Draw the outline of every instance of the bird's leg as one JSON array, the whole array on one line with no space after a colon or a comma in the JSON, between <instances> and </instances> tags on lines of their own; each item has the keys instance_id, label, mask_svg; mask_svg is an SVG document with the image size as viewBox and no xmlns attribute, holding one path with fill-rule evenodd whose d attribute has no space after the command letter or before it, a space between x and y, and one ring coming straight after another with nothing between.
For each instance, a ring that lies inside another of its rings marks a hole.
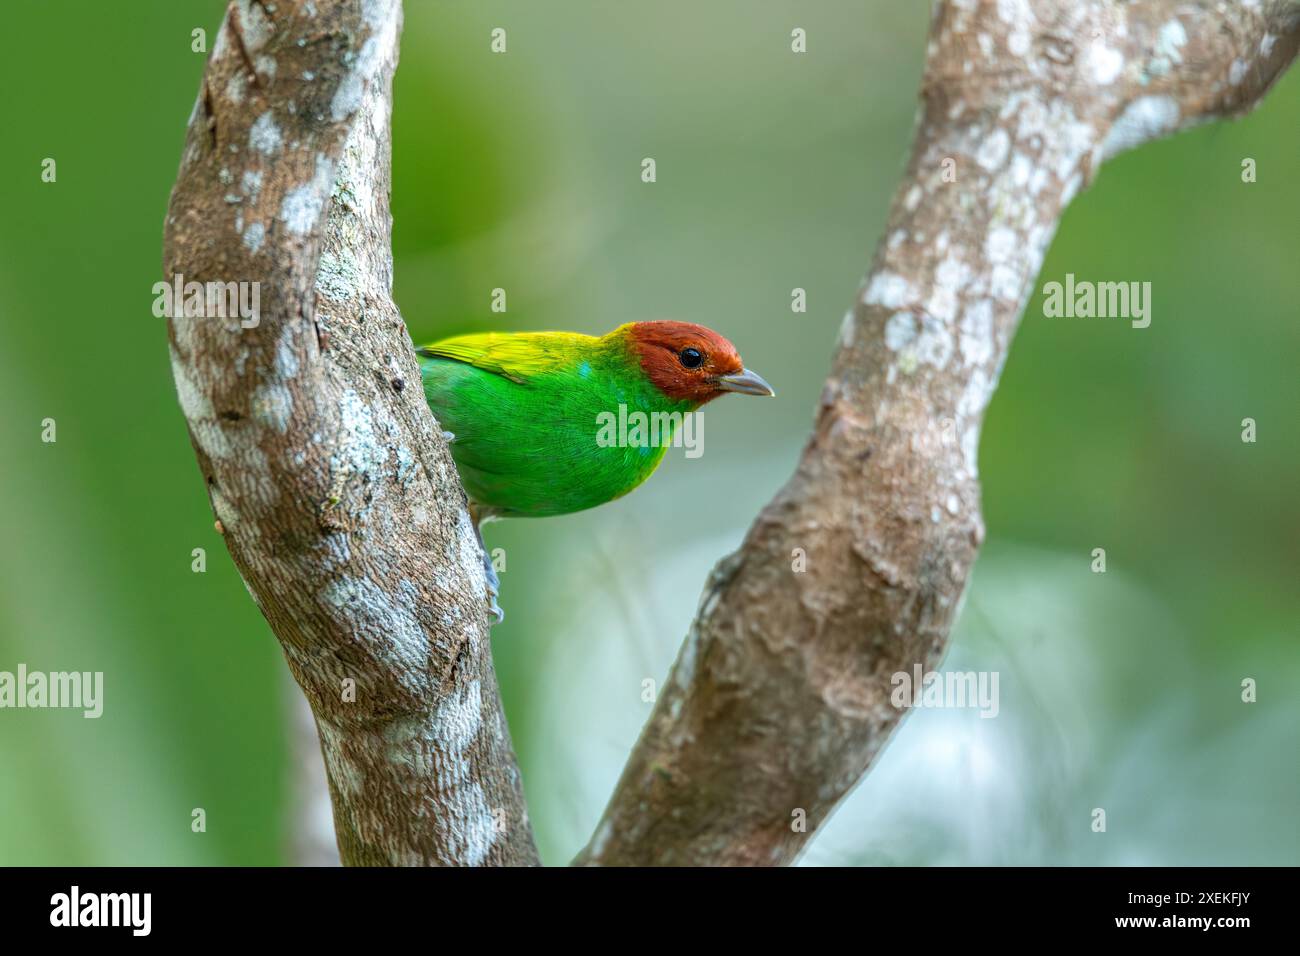
<instances>
[{"instance_id":1,"label":"bird's leg","mask_svg":"<svg viewBox=\"0 0 1300 956\"><path fill-rule=\"evenodd\" d=\"M486 516L480 513L471 501L469 508L471 517L483 558L483 565L486 579L489 610L494 616L494 624L500 624L504 619L504 612L500 607L497 600L500 590L500 582L489 552L483 540L480 525Z\"/></svg>"},{"instance_id":2,"label":"bird's leg","mask_svg":"<svg viewBox=\"0 0 1300 956\"><path fill-rule=\"evenodd\" d=\"M497 599L500 589L500 581L490 556L484 547L484 567L486 579L489 604L489 610L494 616L496 625L501 623L505 617L503 609L499 605ZM482 544L481 531L480 533L480 544Z\"/></svg>"}]
</instances>

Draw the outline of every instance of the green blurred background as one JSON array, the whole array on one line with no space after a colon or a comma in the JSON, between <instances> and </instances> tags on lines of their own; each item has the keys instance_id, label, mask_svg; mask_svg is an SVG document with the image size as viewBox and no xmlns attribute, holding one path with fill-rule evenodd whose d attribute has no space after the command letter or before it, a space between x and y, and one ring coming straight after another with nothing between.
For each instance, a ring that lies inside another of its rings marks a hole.
<instances>
[{"instance_id":1,"label":"green blurred background","mask_svg":"<svg viewBox=\"0 0 1300 956\"><path fill-rule=\"evenodd\" d=\"M870 258L909 145L929 12L922 2L483 2L408 2L394 113L395 294L416 339L491 327L602 332L623 321L673 316L718 327L779 390L776 402L710 405L703 458L671 454L661 474L633 496L581 516L490 526L488 546L506 548L505 623L492 634L501 683L544 859L563 863L589 836L647 711L640 682L666 675L711 562L738 542L749 520L789 473L804 440L840 322ZM1044 319L1039 295L1029 307L988 418L980 456L988 537L946 666L1001 672L1001 713L917 712L804 857L806 863L1297 863L1298 564L1300 449L1297 445L1300 75L1293 71L1253 116L1193 131L1116 159L1068 211L1040 279L1150 280L1154 322L1141 332L1119 321ZM164 212L205 57L189 49L195 26L214 39L224 5L219 2L24 2L8 5L0 244L0 669L104 670L105 715L96 722L69 711L0 711L0 864L276 864L284 861L291 769L282 656L217 537L171 382L163 323L150 315ZM489 54L488 33L506 27L509 53ZM509 313L489 312L490 289L508 289ZM809 53L790 54L792 27L807 29ZM1258 680L1259 703L1240 702L1242 677ZM808 290L808 314L789 311L793 287ZM657 159L658 183L640 183L640 160ZM1107 809L1108 832L1090 832L1092 807ZM1094 547L1107 549L1108 573L1089 572ZM1258 421L1258 443L1240 441L1242 418ZM208 572L191 573L194 547L208 549ZM1258 182L1240 182L1242 158L1257 160ZM43 418L57 420L57 444L40 442ZM43 158L57 159L57 183L40 182ZM206 809L207 833L191 833L192 808Z\"/></svg>"}]
</instances>

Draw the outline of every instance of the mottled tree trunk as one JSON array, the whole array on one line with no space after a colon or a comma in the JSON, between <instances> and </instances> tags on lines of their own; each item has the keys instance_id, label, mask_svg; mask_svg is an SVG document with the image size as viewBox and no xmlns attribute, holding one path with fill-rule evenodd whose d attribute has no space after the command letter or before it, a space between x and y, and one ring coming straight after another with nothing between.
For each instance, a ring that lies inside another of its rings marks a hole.
<instances>
[{"instance_id":1,"label":"mottled tree trunk","mask_svg":"<svg viewBox=\"0 0 1300 956\"><path fill-rule=\"evenodd\" d=\"M509 864L538 862L491 662L480 552L452 461L424 399L408 333L392 300L389 195L391 81L397 58L402 8L397 0L337 0L268 4L242 0L232 3L214 45L192 119L166 222L164 274L184 281L258 282L261 312L259 322L176 316L170 322L171 356L177 389L217 522L244 581L281 643L294 676L311 704L321 739L341 857L348 864Z\"/></svg>"},{"instance_id":2,"label":"mottled tree trunk","mask_svg":"<svg viewBox=\"0 0 1300 956\"><path fill-rule=\"evenodd\" d=\"M906 712L891 704L892 675L940 663L983 533L976 459L981 424L1037 273L1065 207L1110 154L1181 128L1250 109L1297 54L1297 7L1282 4L955 0L935 7L922 90L923 110L910 162L897 191L874 264L845 320L812 435L793 477L756 519L740 550L715 567L689 635L597 831L577 862L593 864L786 864L794 860L820 824L864 774ZM806 555L806 572L793 571L796 554Z\"/></svg>"}]
</instances>

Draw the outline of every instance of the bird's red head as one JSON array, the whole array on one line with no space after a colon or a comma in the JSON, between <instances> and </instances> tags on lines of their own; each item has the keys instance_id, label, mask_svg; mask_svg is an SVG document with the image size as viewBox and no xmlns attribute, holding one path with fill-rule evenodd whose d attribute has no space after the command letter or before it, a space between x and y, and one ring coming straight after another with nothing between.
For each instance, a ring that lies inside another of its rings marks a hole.
<instances>
[{"instance_id":1,"label":"bird's red head","mask_svg":"<svg viewBox=\"0 0 1300 956\"><path fill-rule=\"evenodd\" d=\"M702 404L728 392L772 396L775 392L760 376L746 369L731 342L709 328L693 323L665 320L634 323L625 327L627 336L646 376L666 395L672 399Z\"/></svg>"}]
</instances>

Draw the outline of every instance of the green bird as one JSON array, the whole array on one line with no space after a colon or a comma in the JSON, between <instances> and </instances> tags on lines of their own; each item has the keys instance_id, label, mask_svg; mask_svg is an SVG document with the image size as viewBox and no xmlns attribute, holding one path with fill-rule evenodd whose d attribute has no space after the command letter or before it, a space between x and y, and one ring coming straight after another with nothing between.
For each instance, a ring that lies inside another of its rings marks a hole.
<instances>
[{"instance_id":1,"label":"green bird","mask_svg":"<svg viewBox=\"0 0 1300 956\"><path fill-rule=\"evenodd\" d=\"M627 323L600 337L567 332L480 333L453 337L417 348L426 400L449 440L451 452L468 496L475 525L498 517L538 517L567 514L598 506L627 494L647 479L660 464L683 415L728 392L772 397L774 390L759 375L745 368L732 343L706 326L675 321ZM637 411L666 425L653 444L635 429L618 431L633 440L611 440L611 422L627 422ZM502 617L495 600L500 584L484 553L492 611Z\"/></svg>"}]
</instances>

